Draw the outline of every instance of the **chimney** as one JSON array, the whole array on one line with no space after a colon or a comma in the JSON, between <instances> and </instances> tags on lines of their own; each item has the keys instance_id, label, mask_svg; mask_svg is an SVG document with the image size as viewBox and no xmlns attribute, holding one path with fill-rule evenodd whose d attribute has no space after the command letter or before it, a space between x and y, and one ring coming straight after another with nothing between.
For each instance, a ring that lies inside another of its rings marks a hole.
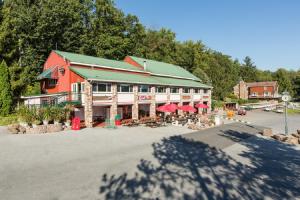
<instances>
[{"instance_id":1,"label":"chimney","mask_svg":"<svg viewBox=\"0 0 300 200\"><path fill-rule=\"evenodd\" d=\"M145 70L146 72L147 66L146 61L143 61L144 72Z\"/></svg>"}]
</instances>

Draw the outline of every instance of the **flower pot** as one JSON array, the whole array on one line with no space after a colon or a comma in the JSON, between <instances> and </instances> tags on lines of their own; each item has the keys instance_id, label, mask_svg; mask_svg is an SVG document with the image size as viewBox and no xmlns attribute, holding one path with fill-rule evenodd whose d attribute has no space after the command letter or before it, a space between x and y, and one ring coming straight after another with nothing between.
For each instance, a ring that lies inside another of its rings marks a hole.
<instances>
[{"instance_id":1,"label":"flower pot","mask_svg":"<svg viewBox=\"0 0 300 200\"><path fill-rule=\"evenodd\" d=\"M32 124L32 127L35 128L39 125L36 124Z\"/></svg>"},{"instance_id":2,"label":"flower pot","mask_svg":"<svg viewBox=\"0 0 300 200\"><path fill-rule=\"evenodd\" d=\"M50 124L49 123L49 121L47 120L43 120L43 124L46 125Z\"/></svg>"},{"instance_id":3,"label":"flower pot","mask_svg":"<svg viewBox=\"0 0 300 200\"><path fill-rule=\"evenodd\" d=\"M72 126L71 125L71 122L69 120L63 123L68 127Z\"/></svg>"},{"instance_id":4,"label":"flower pot","mask_svg":"<svg viewBox=\"0 0 300 200\"><path fill-rule=\"evenodd\" d=\"M54 121L55 126L56 125L60 124L60 122L58 121Z\"/></svg>"}]
</instances>

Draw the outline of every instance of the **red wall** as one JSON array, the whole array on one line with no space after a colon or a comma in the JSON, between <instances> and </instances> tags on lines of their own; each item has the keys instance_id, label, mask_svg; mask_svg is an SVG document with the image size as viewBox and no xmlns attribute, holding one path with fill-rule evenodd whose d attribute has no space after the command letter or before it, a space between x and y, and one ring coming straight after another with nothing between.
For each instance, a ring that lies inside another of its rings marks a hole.
<instances>
[{"instance_id":1,"label":"red wall","mask_svg":"<svg viewBox=\"0 0 300 200\"><path fill-rule=\"evenodd\" d=\"M71 71L70 71L69 67L70 65L69 61L65 60L64 58L52 51L49 56L44 65L44 70L56 66L62 67L65 69L65 73L63 74L62 75L59 71L58 74L58 78L57 83L55 87L49 87L46 81L44 79L41 83L41 87L43 92L49 94L57 93L62 92L70 92L71 90L71 83L78 82L78 81L83 82L84 79Z\"/></svg>"},{"instance_id":2,"label":"red wall","mask_svg":"<svg viewBox=\"0 0 300 200\"><path fill-rule=\"evenodd\" d=\"M272 92L271 93L272 96L274 93L274 88L271 86L257 86L255 87L250 87L249 90L251 96L253 93L257 93L257 95L264 95L264 91Z\"/></svg>"},{"instance_id":3,"label":"red wall","mask_svg":"<svg viewBox=\"0 0 300 200\"><path fill-rule=\"evenodd\" d=\"M128 56L126 56L124 60L124 62L126 62L141 69L144 69L143 66L142 66L135 61L131 58Z\"/></svg>"}]
</instances>

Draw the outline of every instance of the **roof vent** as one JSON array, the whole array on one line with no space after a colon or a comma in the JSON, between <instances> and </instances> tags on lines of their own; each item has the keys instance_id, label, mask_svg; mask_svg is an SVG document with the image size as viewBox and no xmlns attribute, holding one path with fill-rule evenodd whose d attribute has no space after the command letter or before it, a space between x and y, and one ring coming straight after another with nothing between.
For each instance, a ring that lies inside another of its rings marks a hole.
<instances>
[{"instance_id":1,"label":"roof vent","mask_svg":"<svg viewBox=\"0 0 300 200\"><path fill-rule=\"evenodd\" d=\"M147 64L145 60L143 62L144 71L146 71L147 67Z\"/></svg>"}]
</instances>

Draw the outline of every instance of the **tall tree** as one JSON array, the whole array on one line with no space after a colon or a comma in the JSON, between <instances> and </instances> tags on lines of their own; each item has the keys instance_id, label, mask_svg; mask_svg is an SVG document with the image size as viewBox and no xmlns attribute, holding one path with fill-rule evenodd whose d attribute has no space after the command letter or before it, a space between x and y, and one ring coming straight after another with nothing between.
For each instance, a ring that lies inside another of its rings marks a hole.
<instances>
[{"instance_id":1,"label":"tall tree","mask_svg":"<svg viewBox=\"0 0 300 200\"><path fill-rule=\"evenodd\" d=\"M244 60L244 64L241 65L241 67L239 75L245 82L250 82L257 81L257 71L256 67L252 61L250 57L246 56Z\"/></svg>"},{"instance_id":2,"label":"tall tree","mask_svg":"<svg viewBox=\"0 0 300 200\"><path fill-rule=\"evenodd\" d=\"M294 94L294 92L292 82L289 76L289 72L286 69L280 68L273 74L274 79L278 81L279 87L279 93L281 93L286 90L287 91L289 92L292 97Z\"/></svg>"},{"instance_id":3,"label":"tall tree","mask_svg":"<svg viewBox=\"0 0 300 200\"><path fill-rule=\"evenodd\" d=\"M6 62L3 60L0 65L0 114L1 116L5 116L9 114L11 110L12 104L12 94L10 85L10 81L8 68Z\"/></svg>"}]
</instances>

